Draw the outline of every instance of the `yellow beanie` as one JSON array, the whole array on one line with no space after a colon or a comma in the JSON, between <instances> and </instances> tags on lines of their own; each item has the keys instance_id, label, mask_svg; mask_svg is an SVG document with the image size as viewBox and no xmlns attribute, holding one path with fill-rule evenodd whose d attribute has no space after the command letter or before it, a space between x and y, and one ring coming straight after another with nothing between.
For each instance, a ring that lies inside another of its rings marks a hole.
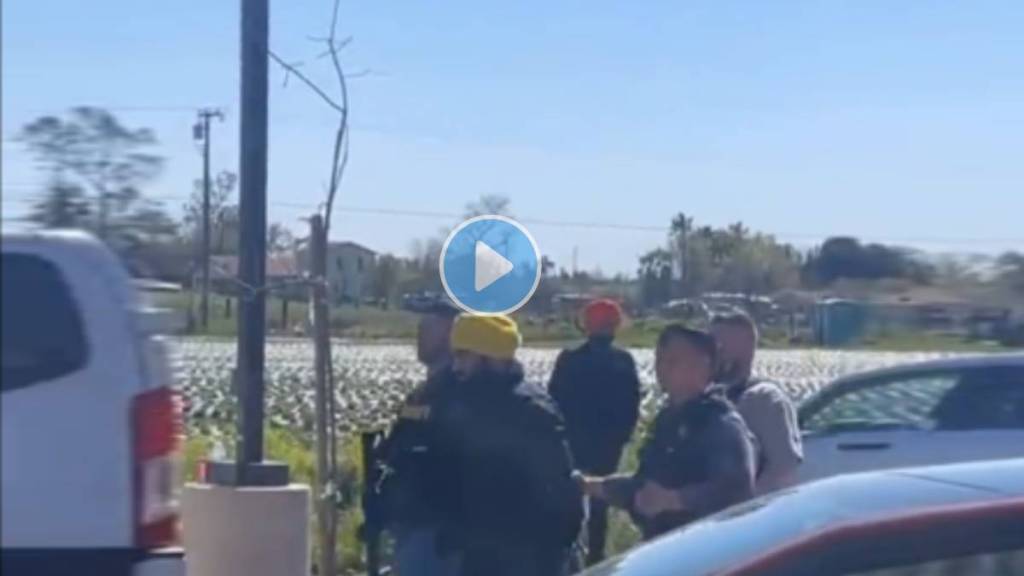
<instances>
[{"instance_id":1,"label":"yellow beanie","mask_svg":"<svg viewBox=\"0 0 1024 576\"><path fill-rule=\"evenodd\" d=\"M512 359L521 342L521 338L516 322L507 316L494 316L463 314L456 319L452 329L451 338L452 349L471 352L485 356L500 359Z\"/></svg>"}]
</instances>

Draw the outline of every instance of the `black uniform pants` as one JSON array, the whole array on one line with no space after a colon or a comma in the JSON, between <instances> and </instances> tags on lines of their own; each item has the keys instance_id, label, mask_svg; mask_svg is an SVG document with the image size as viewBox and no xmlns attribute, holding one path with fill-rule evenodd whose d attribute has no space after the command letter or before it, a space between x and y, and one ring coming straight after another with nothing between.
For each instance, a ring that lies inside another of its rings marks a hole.
<instances>
[{"instance_id":1,"label":"black uniform pants","mask_svg":"<svg viewBox=\"0 0 1024 576\"><path fill-rule=\"evenodd\" d=\"M589 517L587 525L587 548L586 563L588 567L598 563L603 560L605 556L608 521L608 507L607 503L595 499L591 499L589 505Z\"/></svg>"},{"instance_id":2,"label":"black uniform pants","mask_svg":"<svg viewBox=\"0 0 1024 576\"><path fill-rule=\"evenodd\" d=\"M589 517L587 523L587 547L586 564L590 566L600 562L605 558L608 521L608 504L596 499L589 499ZM613 474L617 471L622 449L620 447L616 452L603 454L589 462L581 468L586 474L596 476L605 476Z\"/></svg>"},{"instance_id":3,"label":"black uniform pants","mask_svg":"<svg viewBox=\"0 0 1024 576\"><path fill-rule=\"evenodd\" d=\"M534 547L492 542L493 543L474 543L461 552L461 564L458 572L459 576L564 576L566 555L562 551L544 550Z\"/></svg>"}]
</instances>

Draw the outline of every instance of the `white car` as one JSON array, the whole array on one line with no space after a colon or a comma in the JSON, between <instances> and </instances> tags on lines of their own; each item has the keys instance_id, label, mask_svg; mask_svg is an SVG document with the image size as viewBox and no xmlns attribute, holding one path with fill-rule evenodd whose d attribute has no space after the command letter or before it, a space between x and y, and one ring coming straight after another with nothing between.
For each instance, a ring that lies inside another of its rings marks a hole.
<instances>
[{"instance_id":1,"label":"white car","mask_svg":"<svg viewBox=\"0 0 1024 576\"><path fill-rule=\"evenodd\" d=\"M70 574L137 575L184 575L184 552L178 545L179 520L177 504L182 426L180 402L173 390L164 343L154 335L159 317L142 307L129 277L115 256L97 240L78 232L45 232L2 236L2 485L2 571L5 576Z\"/></svg>"},{"instance_id":2,"label":"white car","mask_svg":"<svg viewBox=\"0 0 1024 576\"><path fill-rule=\"evenodd\" d=\"M804 461L798 471L798 481L802 482L844 473L900 467L1024 457L1024 354L1015 353L945 359L878 370L842 378L821 390L800 406L799 415L803 435Z\"/></svg>"}]
</instances>

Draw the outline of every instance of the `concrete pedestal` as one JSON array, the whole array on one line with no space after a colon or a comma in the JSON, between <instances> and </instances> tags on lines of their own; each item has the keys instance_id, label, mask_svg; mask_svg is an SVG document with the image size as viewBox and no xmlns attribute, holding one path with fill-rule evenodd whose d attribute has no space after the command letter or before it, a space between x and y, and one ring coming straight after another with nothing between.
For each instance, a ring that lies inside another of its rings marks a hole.
<instances>
[{"instance_id":1,"label":"concrete pedestal","mask_svg":"<svg viewBox=\"0 0 1024 576\"><path fill-rule=\"evenodd\" d=\"M276 487L230 487L191 483L184 488L182 507L183 532L188 576L308 576L310 572L310 490L308 486L295 484Z\"/></svg>"}]
</instances>

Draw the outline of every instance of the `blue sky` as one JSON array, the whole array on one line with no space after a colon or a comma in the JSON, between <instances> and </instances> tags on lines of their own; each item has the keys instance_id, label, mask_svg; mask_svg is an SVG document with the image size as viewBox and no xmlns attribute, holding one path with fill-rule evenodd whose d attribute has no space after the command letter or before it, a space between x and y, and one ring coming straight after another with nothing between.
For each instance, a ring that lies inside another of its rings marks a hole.
<instances>
[{"instance_id":1,"label":"blue sky","mask_svg":"<svg viewBox=\"0 0 1024 576\"><path fill-rule=\"evenodd\" d=\"M515 215L530 219L660 226L681 210L703 223L722 225L735 220L805 246L832 234L846 233L940 251L993 251L1024 246L1024 38L1024 2L858 1L806 2L393 2L343 1L340 29L356 38L343 57L350 70L371 69L375 75L352 81L352 164L339 201L346 206L454 213L482 193L509 195ZM3 211L9 217L26 207L15 198L36 193L40 179L23 148L9 140L31 118L84 103L112 107L127 125L153 127L169 163L150 191L176 209L202 166L190 133L194 106L224 106L228 119L214 128L214 168L237 169L238 2L182 0L176 2L8 0L3 5ZM296 81L282 88L280 71L272 68L270 216L295 228L321 199L333 130L332 113ZM538 224L530 227L542 249L560 265L568 265L577 246L580 268L632 272L638 254L664 241L661 230L588 229ZM456 223L444 217L379 215L340 212L332 233L382 251L405 253L414 240ZM306 37L326 32L331 0L272 0L271 45L287 59L307 59L319 51ZM326 84L332 81L326 60L307 64L310 73Z\"/></svg>"}]
</instances>

